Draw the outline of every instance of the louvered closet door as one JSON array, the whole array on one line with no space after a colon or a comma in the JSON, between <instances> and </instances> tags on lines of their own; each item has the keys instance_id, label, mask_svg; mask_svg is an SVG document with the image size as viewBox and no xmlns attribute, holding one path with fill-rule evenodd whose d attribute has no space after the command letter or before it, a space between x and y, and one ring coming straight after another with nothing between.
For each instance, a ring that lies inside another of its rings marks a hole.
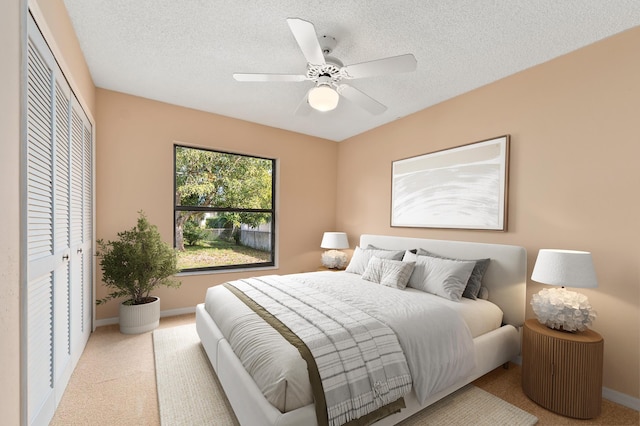
<instances>
[{"instance_id":1,"label":"louvered closet door","mask_svg":"<svg viewBox=\"0 0 640 426\"><path fill-rule=\"evenodd\" d=\"M23 373L26 377L25 406L29 424L47 425L54 413L91 330L92 248L92 154L91 125L74 96L35 24L30 17L28 32L27 58L26 201L26 253L28 261L25 297L26 362Z\"/></svg>"},{"instance_id":2,"label":"louvered closet door","mask_svg":"<svg viewBox=\"0 0 640 426\"><path fill-rule=\"evenodd\" d=\"M72 312L73 326L71 330L71 337L76 347L83 347L83 343L88 337L91 330L92 270L92 154L92 132L90 122L74 98L71 110L71 170L70 213L71 223L70 227L72 266ZM79 357L79 353L73 355Z\"/></svg>"},{"instance_id":3,"label":"louvered closet door","mask_svg":"<svg viewBox=\"0 0 640 426\"><path fill-rule=\"evenodd\" d=\"M82 259L82 308L81 341L83 349L93 328L92 320L93 318L93 302L94 298L93 289L93 264L94 260L93 255L94 239L93 226L93 212L94 198L93 189L94 185L93 178L94 174L93 153L93 129L90 122L83 112L84 119L83 174L83 241L81 249ZM79 358L80 353L76 354Z\"/></svg>"},{"instance_id":4,"label":"louvered closet door","mask_svg":"<svg viewBox=\"0 0 640 426\"><path fill-rule=\"evenodd\" d=\"M56 259L62 259L62 263L57 266L54 276L54 376L58 382L67 382L72 371L71 348L71 306L70 233L69 203L70 193L70 172L69 168L70 148L70 136L69 127L71 103L71 92L65 81L57 79L55 83L54 104L54 192L54 250ZM56 385L57 400L61 395L60 390L65 388Z\"/></svg>"},{"instance_id":5,"label":"louvered closet door","mask_svg":"<svg viewBox=\"0 0 640 426\"><path fill-rule=\"evenodd\" d=\"M52 92L53 72L50 66L51 58L42 56L40 43L30 38L28 42L27 99L27 253L28 257L27 300L26 318L27 324L27 399L29 424L42 423L44 419L38 417L41 412L52 412L55 408L53 358L53 300L54 275L57 268L63 263L61 255L54 256L53 231L53 161L53 101Z\"/></svg>"}]
</instances>

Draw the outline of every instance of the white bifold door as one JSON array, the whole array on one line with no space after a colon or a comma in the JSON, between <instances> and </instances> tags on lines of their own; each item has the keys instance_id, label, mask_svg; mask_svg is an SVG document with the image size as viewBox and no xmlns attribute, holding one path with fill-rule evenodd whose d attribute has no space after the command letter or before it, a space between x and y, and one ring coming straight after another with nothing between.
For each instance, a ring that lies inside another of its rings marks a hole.
<instances>
[{"instance_id":1,"label":"white bifold door","mask_svg":"<svg viewBox=\"0 0 640 426\"><path fill-rule=\"evenodd\" d=\"M23 416L28 424L45 425L49 423L61 398L73 370L87 342L92 327L93 213L93 144L92 125L71 90L54 57L33 20L29 17L27 49L26 96L26 167L23 212L26 240L27 278L23 285L23 360L23 382L26 386L23 392Z\"/></svg>"}]
</instances>

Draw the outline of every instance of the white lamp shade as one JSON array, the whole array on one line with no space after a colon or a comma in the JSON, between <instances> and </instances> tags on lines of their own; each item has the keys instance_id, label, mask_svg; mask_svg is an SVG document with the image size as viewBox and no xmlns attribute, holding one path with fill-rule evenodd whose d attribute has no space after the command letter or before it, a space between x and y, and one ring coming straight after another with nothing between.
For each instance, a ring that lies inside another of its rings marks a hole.
<instances>
[{"instance_id":1,"label":"white lamp shade","mask_svg":"<svg viewBox=\"0 0 640 426\"><path fill-rule=\"evenodd\" d=\"M331 111L337 107L339 100L339 94L328 85L320 85L313 88L308 92L308 102L311 107L321 112Z\"/></svg>"},{"instance_id":2,"label":"white lamp shade","mask_svg":"<svg viewBox=\"0 0 640 426\"><path fill-rule=\"evenodd\" d=\"M532 274L531 279L537 282L550 285L584 288L594 288L598 286L597 280L593 263L591 253L582 251L563 250L553 249L540 249Z\"/></svg>"},{"instance_id":3,"label":"white lamp shade","mask_svg":"<svg viewBox=\"0 0 640 426\"><path fill-rule=\"evenodd\" d=\"M332 249L344 249L349 248L348 238L346 233L342 232L325 232L323 236L321 244L321 248Z\"/></svg>"}]
</instances>

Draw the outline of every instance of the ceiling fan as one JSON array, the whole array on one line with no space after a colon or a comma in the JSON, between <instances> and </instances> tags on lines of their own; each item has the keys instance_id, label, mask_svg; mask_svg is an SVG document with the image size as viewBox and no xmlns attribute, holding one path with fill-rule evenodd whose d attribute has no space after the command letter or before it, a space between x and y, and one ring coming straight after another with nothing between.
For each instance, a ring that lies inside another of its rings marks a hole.
<instances>
[{"instance_id":1,"label":"ceiling fan","mask_svg":"<svg viewBox=\"0 0 640 426\"><path fill-rule=\"evenodd\" d=\"M329 111L335 109L341 96L358 105L372 114L381 114L388 108L354 87L343 82L345 80L369 77L389 74L414 71L417 65L415 57L411 54L407 54L354 64L345 66L340 60L329 55L337 43L334 37L324 35L318 39L313 23L297 18L288 18L287 22L307 62L307 70L305 74L272 74L238 73L232 74L235 80L245 82L292 82L313 81L316 85L309 90L298 107L296 114L304 114L308 112L307 104L318 111Z\"/></svg>"}]
</instances>

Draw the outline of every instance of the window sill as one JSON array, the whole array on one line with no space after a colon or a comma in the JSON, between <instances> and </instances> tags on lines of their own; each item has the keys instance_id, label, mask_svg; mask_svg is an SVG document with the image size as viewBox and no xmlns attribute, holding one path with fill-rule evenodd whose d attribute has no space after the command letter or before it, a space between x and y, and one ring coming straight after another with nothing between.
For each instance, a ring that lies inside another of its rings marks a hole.
<instances>
[{"instance_id":1,"label":"window sill","mask_svg":"<svg viewBox=\"0 0 640 426\"><path fill-rule=\"evenodd\" d=\"M174 276L179 277L199 275L212 275L221 274L240 273L244 273L253 271L257 271L276 270L280 268L277 266L268 266L264 267L244 268L216 270L194 271L190 271L180 272Z\"/></svg>"}]
</instances>

